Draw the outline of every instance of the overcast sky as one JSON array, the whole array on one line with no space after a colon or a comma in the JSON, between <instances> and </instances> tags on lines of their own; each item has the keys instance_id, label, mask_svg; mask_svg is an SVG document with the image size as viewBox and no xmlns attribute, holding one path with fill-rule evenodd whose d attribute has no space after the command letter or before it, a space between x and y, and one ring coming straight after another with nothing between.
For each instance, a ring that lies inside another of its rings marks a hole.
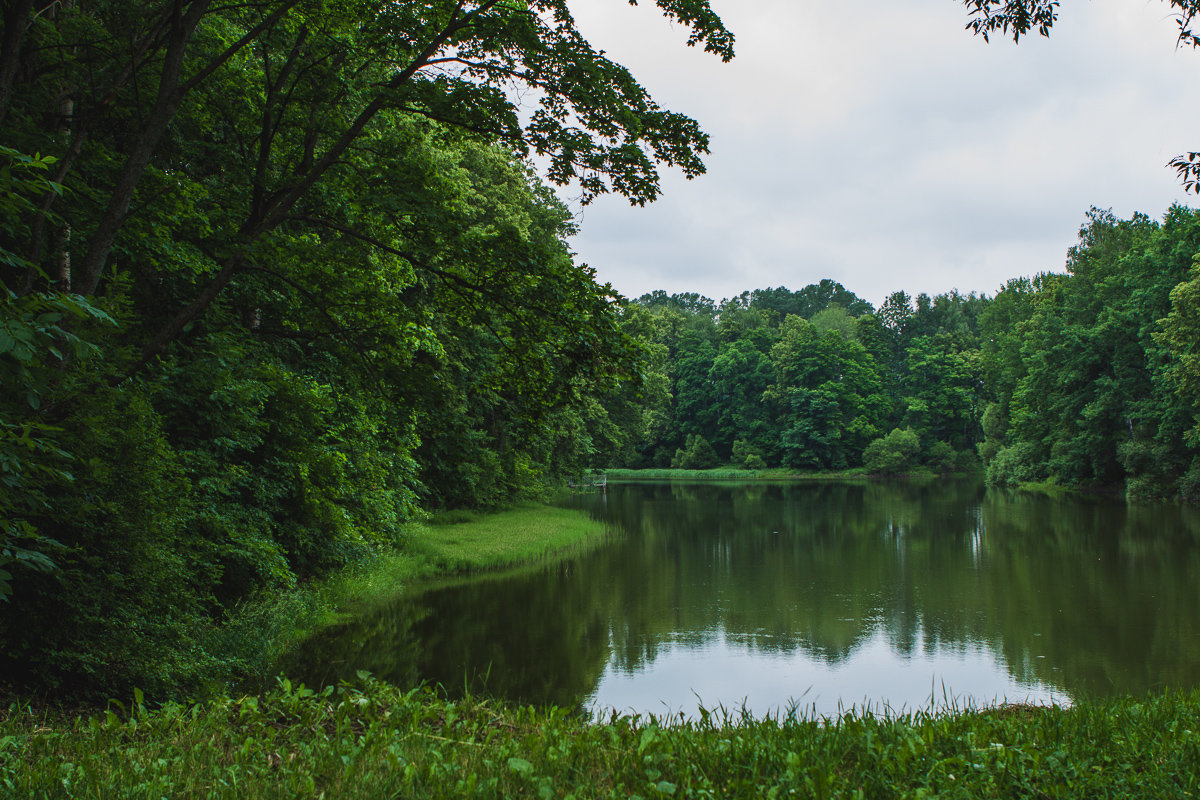
<instances>
[{"instance_id":1,"label":"overcast sky","mask_svg":"<svg viewBox=\"0 0 1200 800\"><path fill-rule=\"evenodd\" d=\"M1122 219L1139 210L1159 220L1174 201L1196 205L1164 163L1180 152L1200 149L1200 52L1175 47L1176 28L1165 3L1155 0L1098 0L1066 2L1051 37L985 42L964 29L967 13L959 0L711 0L736 39L737 56L730 64L685 44L685 30L662 17L651 0L633 8L623 0L573 0L579 28L594 46L631 70L662 106L695 117L711 137L708 174L689 182L666 170L661 199L640 209L619 197L603 197L578 212L581 232L572 242L580 260L595 268L599 278L630 298L661 287L669 292L696 291L718 300L752 289L779 286L795 289L830 277L877 306L891 291L995 293L1008 278L1061 269L1089 206L1111 208Z\"/></svg>"}]
</instances>

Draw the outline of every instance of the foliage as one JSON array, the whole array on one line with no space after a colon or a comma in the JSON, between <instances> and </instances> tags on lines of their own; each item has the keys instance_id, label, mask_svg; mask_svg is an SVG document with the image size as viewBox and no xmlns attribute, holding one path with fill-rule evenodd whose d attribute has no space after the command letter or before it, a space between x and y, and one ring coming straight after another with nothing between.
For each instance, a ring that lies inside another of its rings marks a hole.
<instances>
[{"instance_id":1,"label":"foliage","mask_svg":"<svg viewBox=\"0 0 1200 800\"><path fill-rule=\"evenodd\" d=\"M918 437L911 429L902 429L896 428L885 436L871 441L864 451L863 458L866 469L872 473L893 474L901 473L915 464L920 448Z\"/></svg>"},{"instance_id":2,"label":"foliage","mask_svg":"<svg viewBox=\"0 0 1200 800\"><path fill-rule=\"evenodd\" d=\"M502 706L479 698L450 703L422 691L402 691L363 676L356 684L317 692L284 680L262 696L226 697L201 705L170 704L152 710L138 691L128 707L114 702L106 713L71 721L49 719L23 706L9 707L0 726L6 756L0 763L0 780L19 796L87 797L119 785L127 797L252 798L326 794L341 797L577 796L770 797L794 794L807 797L960 794L964 796L1185 796L1196 791L1198 699L1192 693L1080 703L1073 708L1014 706L889 715L847 714L833 721L811 718L795 711L762 720L717 708L692 721L617 716L595 725L562 709Z\"/></svg>"},{"instance_id":3,"label":"foliage","mask_svg":"<svg viewBox=\"0 0 1200 800\"><path fill-rule=\"evenodd\" d=\"M183 693L241 668L209 647L215 630L249 599L280 592L406 544L405 531L430 508L499 506L533 495L594 459L632 450L631 432L654 422L638 403L665 396L653 349L638 342L619 296L571 257L572 215L524 159L536 154L553 182L575 184L585 200L612 191L639 205L657 196L662 165L698 176L708 140L695 121L660 107L627 71L583 40L564 1L388 4L317 2L154 4L7 4L0 59L0 445L0 632L5 640L0 665L6 683L91 698L140 686L162 696ZM690 31L689 42L728 60L733 40L705 1L659 0L658 10Z\"/></svg>"},{"instance_id":4,"label":"foliage","mask_svg":"<svg viewBox=\"0 0 1200 800\"><path fill-rule=\"evenodd\" d=\"M83 297L60 292L17 292L0 284L0 385L6 388L0 406L0 601L7 601L13 592L14 569L48 572L57 568L52 555L63 545L41 531L32 519L52 506L51 494L74 481L72 455L64 447L61 428L31 416L52 400L57 385L63 383L62 368L68 359L80 362L97 353L97 346L73 329L113 323L109 315ZM39 155L31 157L0 145L0 217L5 220L4 238L0 238L0 268L29 269L34 267L9 246L10 240L30 233L20 222L34 208L38 195L58 196L62 187L44 177L55 159Z\"/></svg>"},{"instance_id":5,"label":"foliage","mask_svg":"<svg viewBox=\"0 0 1200 800\"><path fill-rule=\"evenodd\" d=\"M840 469L851 466L867 441L874 436L886 412L886 400L880 393L880 381L875 361L861 344L834 329L820 335L815 325L799 317L789 316L784 321L779 343L771 349L777 379L763 397L780 407L782 463L786 467L827 468Z\"/></svg>"},{"instance_id":6,"label":"foliage","mask_svg":"<svg viewBox=\"0 0 1200 800\"><path fill-rule=\"evenodd\" d=\"M672 378L673 403L655 428L646 430L629 467L668 466L671 454L687 452L688 436L703 435L722 460L739 467L831 470L865 465L872 471L894 471L917 464L885 447L883 431L910 430L922 444L919 462L938 472L973 470L981 460L994 486L1036 481L1124 492L1130 500L1194 496L1190 472L1200 446L1200 371L1198 355L1200 220L1196 211L1175 205L1158 223L1141 214L1119 221L1109 212L1091 209L1064 272L1009 280L993 298L952 292L934 297L893 292L877 313L865 313L846 325L848 305L826 304L809 319L777 311L804 296L831 296L835 285L826 281L796 293L782 288L744 293L719 305L698 296L654 293L639 300L660 324L638 334L667 352L664 369Z\"/></svg>"},{"instance_id":7,"label":"foliage","mask_svg":"<svg viewBox=\"0 0 1200 800\"><path fill-rule=\"evenodd\" d=\"M73 455L65 449L62 428L30 416L53 398L56 386L62 383L62 366L68 358L80 363L97 352L97 348L71 328L113 322L110 316L81 297L67 294L33 293L21 297L6 288L0 296L0 383L9 389L0 403L0 483L4 490L0 495L0 600L7 601L12 592L10 567L47 572L56 568L51 554L62 544L44 534L33 520L52 507L52 494L73 483Z\"/></svg>"},{"instance_id":8,"label":"foliage","mask_svg":"<svg viewBox=\"0 0 1200 800\"><path fill-rule=\"evenodd\" d=\"M926 464L934 471L940 473L946 473L954 470L958 462L957 455L952 446L946 442L938 440L934 442L928 447L925 459Z\"/></svg>"},{"instance_id":9,"label":"foliage","mask_svg":"<svg viewBox=\"0 0 1200 800\"><path fill-rule=\"evenodd\" d=\"M987 465L987 481L989 486L1013 486L1023 483L1041 481L1045 476L1045 472L1040 466L1037 452L1033 445L1027 442L1020 442L1009 447L1001 448Z\"/></svg>"},{"instance_id":10,"label":"foliage","mask_svg":"<svg viewBox=\"0 0 1200 800\"><path fill-rule=\"evenodd\" d=\"M759 470L766 469L766 464L761 455L748 440L738 439L733 443L731 464L736 467L752 470Z\"/></svg>"},{"instance_id":11,"label":"foliage","mask_svg":"<svg viewBox=\"0 0 1200 800\"><path fill-rule=\"evenodd\" d=\"M982 373L980 319L990 301L973 294L919 295L915 301L902 291L893 294L878 317L869 305L833 281L825 280L795 292L782 287L744 292L719 304L695 294L650 293L637 301L657 324L638 331L643 345L665 352L665 370L670 380L671 402L657 412L655 425L641 433L635 457L623 463L636 467L678 465L675 455L688 452L690 436L700 435L712 445L719 459L736 467L838 470L858 467L869 442L891 427L912 427L926 442L945 441L957 453L973 449L982 435L978 418L988 396ZM955 468L973 460L956 455L950 461Z\"/></svg>"},{"instance_id":12,"label":"foliage","mask_svg":"<svg viewBox=\"0 0 1200 800\"><path fill-rule=\"evenodd\" d=\"M986 41L993 34L999 32L1018 42L1022 37L1035 30L1042 36L1049 36L1051 29L1058 19L1059 0L962 0L969 10L970 18L967 27ZM1167 5L1178 28L1178 46L1200 47L1200 35L1192 29L1200 10L1200 3L1195 0L1168 0ZM1185 190L1200 194L1200 152L1190 152L1171 158L1167 165L1176 171Z\"/></svg>"},{"instance_id":13,"label":"foliage","mask_svg":"<svg viewBox=\"0 0 1200 800\"><path fill-rule=\"evenodd\" d=\"M1064 485L1121 486L1136 498L1169 496L1195 455L1185 435L1194 414L1193 395L1178 388L1187 370L1183 354L1193 343L1185 308L1173 316L1173 297L1186 304L1186 277L1200 245L1200 219L1195 211L1176 206L1159 225L1141 214L1123 222L1107 212L1092 210L1068 259L1068 274L1030 284L1010 284L995 300L1009 310L995 321L1008 326L1002 341L1007 352L989 351L1001 404L989 424L989 439L1008 446L998 451L988 471L994 483L1050 478Z\"/></svg>"},{"instance_id":14,"label":"foliage","mask_svg":"<svg viewBox=\"0 0 1200 800\"><path fill-rule=\"evenodd\" d=\"M1154 334L1155 342L1167 348L1172 357L1165 371L1165 378L1175 393L1175 399L1194 423L1185 433L1188 443L1193 446L1200 446L1200 252L1192 258L1194 262L1188 279L1175 286L1170 293L1171 310L1162 321L1160 330Z\"/></svg>"},{"instance_id":15,"label":"foliage","mask_svg":"<svg viewBox=\"0 0 1200 800\"><path fill-rule=\"evenodd\" d=\"M684 447L679 449L672 460L671 469L706 469L715 467L721 462L715 451L705 438L697 434L689 434Z\"/></svg>"}]
</instances>

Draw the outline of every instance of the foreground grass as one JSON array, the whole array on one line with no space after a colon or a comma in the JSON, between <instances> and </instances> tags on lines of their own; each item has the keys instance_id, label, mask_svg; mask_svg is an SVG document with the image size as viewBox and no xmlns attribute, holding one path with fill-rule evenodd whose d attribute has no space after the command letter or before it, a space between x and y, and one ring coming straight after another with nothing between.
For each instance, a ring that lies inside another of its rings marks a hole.
<instances>
[{"instance_id":1,"label":"foreground grass","mask_svg":"<svg viewBox=\"0 0 1200 800\"><path fill-rule=\"evenodd\" d=\"M891 717L849 715L830 722L794 715L758 720L735 715L709 714L694 722L621 717L596 725L560 709L515 708L477 700L452 702L366 680L361 685L317 693L283 682L260 697L225 698L198 705L170 705L150 711L136 701L128 713L116 705L106 714L60 722L16 704L0 715L0 795L27 798L327 798L558 797L621 798L924 797L1130 797L1187 798L1200 792L1200 693L1082 703L1070 709L1015 707L937 715L920 713Z\"/></svg>"},{"instance_id":2,"label":"foreground grass","mask_svg":"<svg viewBox=\"0 0 1200 800\"><path fill-rule=\"evenodd\" d=\"M337 572L320 581L256 599L241 606L224 625L212 631L206 644L208 651L219 654L244 687L261 685L275 674L280 658L320 631L395 598L400 592L438 579L539 563L594 547L605 539L605 525L580 511L540 505L530 505L490 514L457 512L409 527L404 550L382 553L368 561ZM220 691L232 678L221 675L207 691Z\"/></svg>"}]
</instances>

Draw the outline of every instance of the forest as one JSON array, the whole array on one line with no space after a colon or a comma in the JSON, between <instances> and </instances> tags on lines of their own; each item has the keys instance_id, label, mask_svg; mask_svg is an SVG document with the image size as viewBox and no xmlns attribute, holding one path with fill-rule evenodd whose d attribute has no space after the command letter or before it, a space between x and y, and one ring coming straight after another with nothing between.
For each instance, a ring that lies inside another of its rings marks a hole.
<instances>
[{"instance_id":1,"label":"forest","mask_svg":"<svg viewBox=\"0 0 1200 800\"><path fill-rule=\"evenodd\" d=\"M893 294L877 309L829 279L797 290L764 288L723 300L661 292L627 301L571 254L574 218L551 185L573 185L585 199L613 192L641 205L658 195L660 165L699 176L709 141L695 121L659 107L629 73L582 40L561 0L527 3L161 2L53 3L5 2L0 75L0 682L10 689L89 699L131 692L175 697L237 676L243 665L219 644L222 625L247 599L283 590L405 544L405 525L439 509L496 508L543 493L586 468L663 466L882 472L985 470L992 485L1036 481L1123 492L1132 499L1200 497L1200 214L1175 206L1160 222L1091 211L1062 273L1014 279L992 296ZM728 60L734 40L704 1L658 0L660 11L689 30L690 42ZM516 107L512 87L524 86L537 101L531 110Z\"/></svg>"},{"instance_id":2,"label":"forest","mask_svg":"<svg viewBox=\"0 0 1200 800\"><path fill-rule=\"evenodd\" d=\"M708 139L693 120L660 107L631 76L580 37L564 1L385 4L317 0L220 4L209 1L42 3L5 2L0 57L0 423L0 673L7 685L77 697L118 695L135 686L161 698L239 673L238 660L216 644L222 622L248 598L279 591L404 543L405 524L439 508L499 506L531 495L595 459L588 430L611 427L608 411L639 392L639 345L621 328L620 297L571 256L572 215L529 165L536 155L552 182L572 185L585 199L612 191L643 204L658 194L659 165L699 175ZM705 2L659 0L661 12L690 30L692 43L728 60L733 40ZM516 106L520 85L535 99Z\"/></svg>"},{"instance_id":3,"label":"forest","mask_svg":"<svg viewBox=\"0 0 1200 800\"><path fill-rule=\"evenodd\" d=\"M1200 355L1200 211L1175 205L1159 223L1142 214L1120 221L1107 211L1090 209L1063 271L1011 279L993 295L947 293L933 297L893 292L877 310L837 282L825 280L793 292L783 287L750 291L719 303L693 294L649 293L628 304L622 312L625 327L651 358L639 427L625 429L624 450L611 457L610 466L814 470L862 469L880 475L926 467L936 473L985 470L990 486L1045 482L1083 489L1123 493L1132 500L1178 498L1200 500Z\"/></svg>"}]
</instances>

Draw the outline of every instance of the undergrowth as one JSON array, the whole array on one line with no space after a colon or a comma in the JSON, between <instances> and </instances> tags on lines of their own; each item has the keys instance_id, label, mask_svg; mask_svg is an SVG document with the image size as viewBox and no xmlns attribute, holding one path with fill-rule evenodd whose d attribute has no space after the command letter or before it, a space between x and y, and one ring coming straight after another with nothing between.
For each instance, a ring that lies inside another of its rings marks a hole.
<instances>
[{"instance_id":1,"label":"undergrowth","mask_svg":"<svg viewBox=\"0 0 1200 800\"><path fill-rule=\"evenodd\" d=\"M366 798L525 797L654 798L1131 797L1186 798L1200 793L1200 692L1084 702L1068 709L1021 706L892 716L853 712L837 719L819 719L794 712L761 719L725 711L703 711L697 720L615 716L598 724L560 708L511 707L478 698L449 702L422 690L404 691L361 675L359 684L315 692L282 680L262 696L225 697L201 704L147 707L139 695L129 707L113 703L105 714L60 721L16 703L0 715L0 789L9 796L27 798L119 797L128 798Z\"/></svg>"}]
</instances>

